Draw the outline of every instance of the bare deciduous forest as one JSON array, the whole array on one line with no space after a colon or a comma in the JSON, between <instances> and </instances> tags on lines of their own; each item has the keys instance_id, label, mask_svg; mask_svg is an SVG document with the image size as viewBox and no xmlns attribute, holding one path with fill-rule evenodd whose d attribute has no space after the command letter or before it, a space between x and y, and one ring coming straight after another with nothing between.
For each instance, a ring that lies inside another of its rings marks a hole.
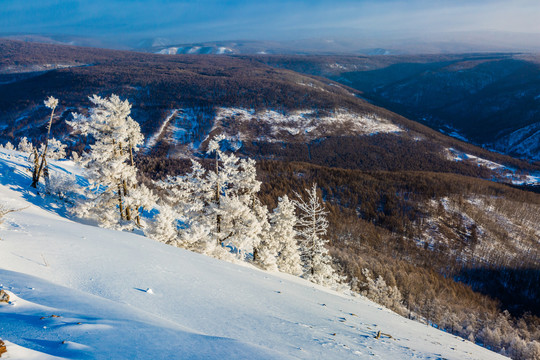
<instances>
[{"instance_id":1,"label":"bare deciduous forest","mask_svg":"<svg viewBox=\"0 0 540 360\"><path fill-rule=\"evenodd\" d=\"M512 167L518 172L538 171L540 166L488 151L438 133L426 127L362 100L358 91L323 78L304 75L265 64L301 61L294 68L317 66L297 59L218 56L163 56L138 53L0 41L0 107L3 111L1 141L14 140L24 136L39 140L48 113L40 104L48 94L60 97L59 116L54 119L54 135L70 145L70 149L79 152L87 148L93 139L68 135L70 130L65 121L73 111L85 112L89 105L86 97L92 94L117 94L133 103L132 115L147 138L160 128L167 114L179 108L191 109L198 124L187 138L202 141L201 150L208 146L205 140L213 128L212 115L221 106L239 107L257 110L270 109L283 113L310 108L323 114L344 108L357 114L375 114L405 129L404 133L383 133L366 136L352 135L345 130L315 139L300 137L277 142L267 142L253 137L243 141L238 155L256 158L261 189L259 199L270 209L276 208L278 197L317 183L330 214L329 249L338 270L352 283L352 288L401 314L440 328L516 358L525 358L540 351L529 347L531 340L540 340L540 296L537 284L540 280L540 252L539 233L540 195L527 187L518 188L488 180L499 179L494 171L470 161L456 161L446 158L445 149L452 148ZM189 160L170 157L171 144L162 136L154 146L136 157L140 180L148 185L169 175L185 174L191 165ZM213 131L232 129L250 135L256 123L225 124ZM212 161L197 153L203 165L209 168Z\"/></svg>"}]
</instances>

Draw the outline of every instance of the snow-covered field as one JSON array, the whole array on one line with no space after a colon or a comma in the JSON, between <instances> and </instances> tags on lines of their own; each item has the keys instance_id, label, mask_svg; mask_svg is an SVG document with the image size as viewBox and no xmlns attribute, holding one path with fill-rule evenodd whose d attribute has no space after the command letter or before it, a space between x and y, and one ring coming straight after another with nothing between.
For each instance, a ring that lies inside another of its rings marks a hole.
<instances>
[{"instance_id":1,"label":"snow-covered field","mask_svg":"<svg viewBox=\"0 0 540 360\"><path fill-rule=\"evenodd\" d=\"M505 358L465 340L419 323L408 320L361 297L339 294L289 275L265 272L249 266L228 263L165 245L135 234L102 229L65 218L62 205L47 197L43 198L28 189L30 180L23 167L24 158L19 152L0 150L0 202L9 207L23 210L6 215L0 229L0 287L10 295L10 304L0 303L0 338L6 342L7 350L1 359L296 359L501 359ZM58 161L51 164L54 171L79 172L71 161ZM378 331L392 336L374 338Z\"/></svg>"}]
</instances>

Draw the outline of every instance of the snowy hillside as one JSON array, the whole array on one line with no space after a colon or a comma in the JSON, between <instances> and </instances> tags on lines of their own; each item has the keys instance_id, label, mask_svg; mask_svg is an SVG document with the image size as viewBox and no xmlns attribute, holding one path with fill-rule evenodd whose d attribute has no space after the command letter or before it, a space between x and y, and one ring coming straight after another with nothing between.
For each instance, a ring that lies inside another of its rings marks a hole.
<instances>
[{"instance_id":1,"label":"snowy hillside","mask_svg":"<svg viewBox=\"0 0 540 360\"><path fill-rule=\"evenodd\" d=\"M217 130L237 140L244 142L254 141L271 143L296 142L303 143L327 136L388 134L399 134L405 130L387 119L382 118L375 114L361 115L342 109L323 115L318 114L316 110L298 110L285 113L267 109L260 111L253 109L230 107L221 107L216 109L215 114L207 114L199 113L193 108L176 109L169 112L158 130L150 136L145 145L149 151L160 141L164 140L174 149L173 154L178 157L191 157L193 151L197 151L207 136L197 138L197 134L206 132L199 130L209 123L207 132L212 133Z\"/></svg>"},{"instance_id":2,"label":"snowy hillside","mask_svg":"<svg viewBox=\"0 0 540 360\"><path fill-rule=\"evenodd\" d=\"M504 357L459 338L399 316L363 298L340 294L285 274L264 272L247 265L231 264L159 243L135 234L103 229L73 221L63 216L63 207L52 198L43 198L29 190L30 179L24 167L25 158L18 152L0 149L0 202L6 207L20 210L4 216L0 231L0 288L10 296L10 303L0 303L0 337L7 345L6 359L54 359L58 358L97 359L361 359L500 359ZM81 174L71 161L58 161L51 164L52 170ZM379 330L382 334L379 339L374 338Z\"/></svg>"},{"instance_id":3,"label":"snowy hillside","mask_svg":"<svg viewBox=\"0 0 540 360\"><path fill-rule=\"evenodd\" d=\"M498 150L511 154L531 159L535 161L540 161L540 121L514 131L509 134L505 135L500 138L490 146ZM534 98L536 99L540 99L540 95Z\"/></svg>"}]
</instances>

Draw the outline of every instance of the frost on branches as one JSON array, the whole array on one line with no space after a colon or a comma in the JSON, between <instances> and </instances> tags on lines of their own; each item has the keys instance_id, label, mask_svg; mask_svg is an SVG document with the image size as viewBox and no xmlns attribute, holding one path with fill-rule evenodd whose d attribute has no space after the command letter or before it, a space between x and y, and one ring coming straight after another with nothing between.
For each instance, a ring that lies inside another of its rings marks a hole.
<instances>
[{"instance_id":1,"label":"frost on branches","mask_svg":"<svg viewBox=\"0 0 540 360\"><path fill-rule=\"evenodd\" d=\"M336 287L341 280L332 267L332 259L328 253L326 246L328 240L325 239L329 223L326 217L328 213L325 209L317 194L317 187L314 183L310 191L306 189L309 198L305 201L300 194L296 193L298 199L294 201L300 213L298 217L297 226L300 245L300 250L303 267L303 277L315 283L330 287Z\"/></svg>"},{"instance_id":2,"label":"frost on branches","mask_svg":"<svg viewBox=\"0 0 540 360\"><path fill-rule=\"evenodd\" d=\"M48 142L47 151L47 155L48 159L53 160L57 160L66 158L66 150L67 146L58 140L53 137ZM45 145L41 143L40 149L39 147L38 153L45 154ZM21 147L21 144L18 145Z\"/></svg>"},{"instance_id":3,"label":"frost on branches","mask_svg":"<svg viewBox=\"0 0 540 360\"><path fill-rule=\"evenodd\" d=\"M23 153L25 153L29 155L32 154L34 148L32 144L26 137L22 137L19 142L17 149L19 151Z\"/></svg>"},{"instance_id":4,"label":"frost on branches","mask_svg":"<svg viewBox=\"0 0 540 360\"><path fill-rule=\"evenodd\" d=\"M297 233L295 229L297 221L295 213L295 204L285 195L278 199L278 205L269 217L271 226L269 235L271 250L276 257L276 261L279 271L295 275L302 275L302 266L298 244L296 237Z\"/></svg>"},{"instance_id":5,"label":"frost on branches","mask_svg":"<svg viewBox=\"0 0 540 360\"><path fill-rule=\"evenodd\" d=\"M136 170L133 157L143 143L143 137L138 124L130 116L131 106L127 100L123 101L117 96L113 94L108 98L102 98L96 95L89 99L94 105L89 112L89 117L77 113L73 115L73 121L68 122L75 130L85 135L91 136L95 141L89 152L84 153L80 162L85 168L91 188L87 195L87 200L75 208L77 215L97 219L102 227L131 229L135 226L142 226L141 213L143 209L152 207L155 202L155 197L148 188L136 181Z\"/></svg>"},{"instance_id":6,"label":"frost on branches","mask_svg":"<svg viewBox=\"0 0 540 360\"><path fill-rule=\"evenodd\" d=\"M161 241L219 258L231 258L231 252L239 259L245 259L253 254L253 250L261 241L268 227L266 209L255 196L260 188L260 182L256 180L255 160L241 159L233 154L227 154L220 150L220 142L226 139L222 136L218 136L209 142L207 154L215 158L215 164L211 170L205 170L199 162L192 160L192 171L184 176L168 177L165 181L157 182L157 186L165 191L165 196L155 223L148 233L152 237Z\"/></svg>"},{"instance_id":7,"label":"frost on branches","mask_svg":"<svg viewBox=\"0 0 540 360\"><path fill-rule=\"evenodd\" d=\"M47 161L47 152L49 144L49 138L50 136L54 112L58 104L58 100L51 96L43 102L47 108L51 109L51 113L47 129L47 134L45 140L45 142L40 149L39 152L34 148L33 151L33 159L34 166L32 174L32 182L31 187L37 188L42 172L47 182L49 179L49 175Z\"/></svg>"}]
</instances>

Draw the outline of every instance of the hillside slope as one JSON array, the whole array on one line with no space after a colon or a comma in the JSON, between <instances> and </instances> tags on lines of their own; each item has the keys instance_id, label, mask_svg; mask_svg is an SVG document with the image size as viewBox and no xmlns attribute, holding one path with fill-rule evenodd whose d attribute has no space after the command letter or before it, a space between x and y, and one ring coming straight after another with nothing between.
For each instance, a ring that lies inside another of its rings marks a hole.
<instances>
[{"instance_id":1,"label":"hillside slope","mask_svg":"<svg viewBox=\"0 0 540 360\"><path fill-rule=\"evenodd\" d=\"M514 156L536 161L540 160L540 150L538 146L540 137L540 71L538 56L525 54L486 54L374 56L366 57L338 56L259 56L262 62L278 68L293 70L301 73L326 77L361 91L362 97L378 105L456 137Z\"/></svg>"},{"instance_id":2,"label":"hillside slope","mask_svg":"<svg viewBox=\"0 0 540 360\"><path fill-rule=\"evenodd\" d=\"M492 153L440 134L424 126L361 99L358 91L325 78L310 76L266 65L257 57L243 57L204 55L177 55L171 56L0 40L0 52L5 55L0 61L0 143L17 142L24 135L36 142L42 139L49 114L42 101L50 95L60 98L51 134L71 145L72 149L81 150L87 143L86 139L69 135L70 129L65 122L73 112L85 112L89 106L88 96L95 94L106 96L115 93L132 104L132 117L139 123L146 138L146 153L161 157L189 157L204 149L205 141L218 131L235 137L244 144L245 155L259 159L276 159L290 161L306 161L321 165L369 170L416 170L459 173L487 178L500 178L489 169L467 161L456 162L447 155L450 148L518 169L535 170L534 166L496 153ZM367 163L357 154L368 154L372 161ZM392 157L388 154L402 154L405 158ZM426 159L420 165L418 159Z\"/></svg>"},{"instance_id":3,"label":"hillside slope","mask_svg":"<svg viewBox=\"0 0 540 360\"><path fill-rule=\"evenodd\" d=\"M0 337L7 342L8 358L94 358L98 359L191 358L280 359L289 358L312 359L366 359L375 357L386 359L504 359L498 355L467 341L401 317L362 298L339 294L284 274L263 272L246 265L230 264L155 242L135 234L107 230L75 222L63 216L62 204L27 190L29 179L24 168L24 158L16 152L1 150L0 195L6 206L23 210L5 215L0 231L0 285L11 297L9 304L0 304ZM53 170L71 172L76 170L70 162L58 161L51 165ZM392 336L373 337L379 330Z\"/></svg>"}]
</instances>

